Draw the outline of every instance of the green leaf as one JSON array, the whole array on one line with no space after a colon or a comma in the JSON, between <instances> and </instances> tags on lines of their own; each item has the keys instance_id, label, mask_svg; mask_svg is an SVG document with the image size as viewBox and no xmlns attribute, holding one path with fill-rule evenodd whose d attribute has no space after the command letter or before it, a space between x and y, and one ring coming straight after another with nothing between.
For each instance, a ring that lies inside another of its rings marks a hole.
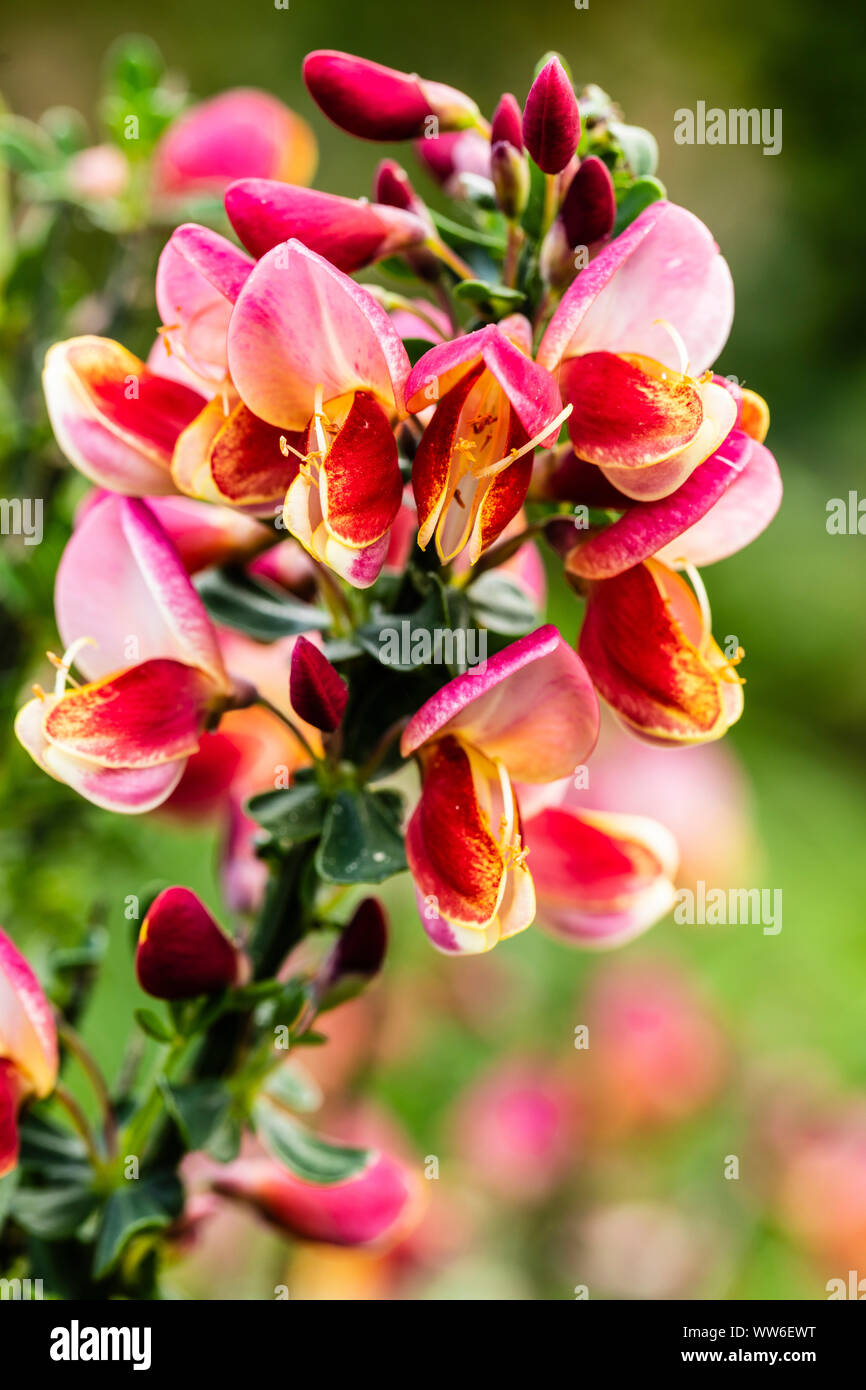
<instances>
[{"instance_id":1,"label":"green leaf","mask_svg":"<svg viewBox=\"0 0 866 1390\"><path fill-rule=\"evenodd\" d=\"M649 131L637 126L611 121L608 125L608 130L620 148L633 174L638 177L655 175L658 164L658 146L654 136Z\"/></svg>"},{"instance_id":2,"label":"green leaf","mask_svg":"<svg viewBox=\"0 0 866 1390\"><path fill-rule=\"evenodd\" d=\"M20 117L5 115L0 120L0 160L17 172L28 173L42 172L55 168L59 162L59 151L45 131L33 122Z\"/></svg>"},{"instance_id":3,"label":"green leaf","mask_svg":"<svg viewBox=\"0 0 866 1390\"><path fill-rule=\"evenodd\" d=\"M526 297L522 291L508 287L502 284L492 283L482 280L465 280L455 284L454 293L456 298L484 306L513 309L524 303Z\"/></svg>"},{"instance_id":4,"label":"green leaf","mask_svg":"<svg viewBox=\"0 0 866 1390\"><path fill-rule=\"evenodd\" d=\"M278 637L306 632L312 629L324 630L329 624L330 618L318 608L278 592L235 570L209 570L195 577L195 585L210 615L216 622L236 629L260 641L271 641Z\"/></svg>"},{"instance_id":5,"label":"green leaf","mask_svg":"<svg viewBox=\"0 0 866 1390\"><path fill-rule=\"evenodd\" d=\"M20 1146L19 1167L22 1172L38 1173L50 1186L84 1185L90 1176L90 1167L85 1146L79 1136L66 1129L60 1129L30 1109L19 1126Z\"/></svg>"},{"instance_id":6,"label":"green leaf","mask_svg":"<svg viewBox=\"0 0 866 1390\"><path fill-rule=\"evenodd\" d=\"M539 614L525 591L508 576L489 571L481 574L468 590L472 613L477 623L497 633L508 635L519 635L530 631L539 622Z\"/></svg>"},{"instance_id":7,"label":"green leaf","mask_svg":"<svg viewBox=\"0 0 866 1390\"><path fill-rule=\"evenodd\" d=\"M443 240L457 249L466 246L483 248L499 254L504 254L506 245L505 238L456 222L434 210L430 210L432 219Z\"/></svg>"},{"instance_id":8,"label":"green leaf","mask_svg":"<svg viewBox=\"0 0 866 1390\"><path fill-rule=\"evenodd\" d=\"M342 883L379 883L405 869L407 865L401 825L403 798L392 790L374 791L363 789L355 792L344 790L338 792L329 811L321 842L316 853L316 866L321 876L329 882Z\"/></svg>"},{"instance_id":9,"label":"green leaf","mask_svg":"<svg viewBox=\"0 0 866 1390\"><path fill-rule=\"evenodd\" d=\"M13 1201L17 1188L21 1169L17 1167L0 1179L0 1229L2 1227Z\"/></svg>"},{"instance_id":10,"label":"green leaf","mask_svg":"<svg viewBox=\"0 0 866 1390\"><path fill-rule=\"evenodd\" d=\"M413 366L429 351L434 344L429 340L417 337L403 339L403 344L409 358L410 362Z\"/></svg>"},{"instance_id":11,"label":"green leaf","mask_svg":"<svg viewBox=\"0 0 866 1390\"><path fill-rule=\"evenodd\" d=\"M631 224L643 210L653 202L666 196L665 186L657 179L652 177L642 177L635 180L626 193L618 207L613 236L617 236Z\"/></svg>"},{"instance_id":12,"label":"green leaf","mask_svg":"<svg viewBox=\"0 0 866 1390\"><path fill-rule=\"evenodd\" d=\"M172 1088L166 1080L160 1084L167 1108L188 1148L193 1151L204 1150L220 1161L228 1161L237 1156L240 1146L242 1123L240 1117L233 1113L233 1096L218 1080L206 1080Z\"/></svg>"},{"instance_id":13,"label":"green leaf","mask_svg":"<svg viewBox=\"0 0 866 1390\"><path fill-rule=\"evenodd\" d=\"M317 783L297 782L289 788L260 793L252 797L246 804L246 812L275 838L289 845L298 844L316 837L322 832L328 803Z\"/></svg>"},{"instance_id":14,"label":"green leaf","mask_svg":"<svg viewBox=\"0 0 866 1390\"><path fill-rule=\"evenodd\" d=\"M175 1035L173 1031L165 1021L151 1009L140 1007L134 1010L134 1017L139 1026L147 1036L158 1042L169 1043L173 1041Z\"/></svg>"},{"instance_id":15,"label":"green leaf","mask_svg":"<svg viewBox=\"0 0 866 1390\"><path fill-rule=\"evenodd\" d=\"M320 1185L329 1185L347 1180L363 1170L372 1160L372 1151L330 1143L312 1133L299 1124L286 1112L263 1097L254 1104L253 1116L258 1137L270 1154L303 1180Z\"/></svg>"},{"instance_id":16,"label":"green leaf","mask_svg":"<svg viewBox=\"0 0 866 1390\"><path fill-rule=\"evenodd\" d=\"M270 1075L262 1090L262 1094L276 1103L292 1111L300 1113L312 1113L321 1106L323 1096L320 1088L311 1075L293 1062L286 1062Z\"/></svg>"},{"instance_id":17,"label":"green leaf","mask_svg":"<svg viewBox=\"0 0 866 1390\"><path fill-rule=\"evenodd\" d=\"M179 1215L183 1205L183 1187L174 1174L160 1173L147 1178L130 1180L111 1194L104 1209L97 1237L94 1258L94 1276L98 1279L105 1277L114 1267L129 1243L134 1237L146 1231L164 1229Z\"/></svg>"},{"instance_id":18,"label":"green leaf","mask_svg":"<svg viewBox=\"0 0 866 1390\"><path fill-rule=\"evenodd\" d=\"M59 1240L73 1235L97 1206L98 1196L92 1188L72 1183L40 1188L20 1188L11 1201L11 1214L14 1220L32 1235L44 1240Z\"/></svg>"}]
</instances>

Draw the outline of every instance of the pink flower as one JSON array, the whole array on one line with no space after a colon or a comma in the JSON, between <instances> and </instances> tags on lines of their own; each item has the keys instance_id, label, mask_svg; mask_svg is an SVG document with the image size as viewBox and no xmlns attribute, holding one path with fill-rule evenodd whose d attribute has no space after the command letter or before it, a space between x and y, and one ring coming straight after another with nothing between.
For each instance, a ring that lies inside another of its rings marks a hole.
<instances>
[{"instance_id":1,"label":"pink flower","mask_svg":"<svg viewBox=\"0 0 866 1390\"><path fill-rule=\"evenodd\" d=\"M603 1134L614 1139L641 1129L680 1121L700 1110L719 1089L727 1067L727 1050L718 1024L687 978L663 966L637 965L626 967L617 965L596 976L584 1010L591 1043L585 1055L596 1123Z\"/></svg>"},{"instance_id":2,"label":"pink flower","mask_svg":"<svg viewBox=\"0 0 866 1390\"><path fill-rule=\"evenodd\" d=\"M358 1174L346 1180L321 1186L302 1180L268 1157L243 1157L215 1169L211 1184L216 1192L244 1201L283 1232L302 1240L345 1246L385 1246L398 1241L417 1217L421 1179L399 1161L373 1149L370 1163Z\"/></svg>"},{"instance_id":3,"label":"pink flower","mask_svg":"<svg viewBox=\"0 0 866 1390\"><path fill-rule=\"evenodd\" d=\"M667 914L675 902L674 880L678 859L675 838L661 823L648 817L586 810L572 778L550 787L536 790L533 798L520 793L525 812L525 835L536 892L539 922L559 939L581 946L612 947L633 939Z\"/></svg>"},{"instance_id":4,"label":"pink flower","mask_svg":"<svg viewBox=\"0 0 866 1390\"><path fill-rule=\"evenodd\" d=\"M177 491L171 475L172 456L177 439L205 406L204 397L188 385L160 376L115 341L94 337L81 337L56 344L47 352L43 382L49 417L60 448L69 460L96 485L131 496L160 495Z\"/></svg>"},{"instance_id":5,"label":"pink flower","mask_svg":"<svg viewBox=\"0 0 866 1390\"><path fill-rule=\"evenodd\" d=\"M243 177L273 178L300 184L309 184L316 167L317 153L315 140L307 124L275 98L264 92L243 88L228 91L191 108L174 121L159 141L154 152L153 181L155 195L163 199L208 194L220 195L232 180Z\"/></svg>"},{"instance_id":6,"label":"pink flower","mask_svg":"<svg viewBox=\"0 0 866 1390\"><path fill-rule=\"evenodd\" d=\"M111 496L92 508L73 533L59 566L55 598L58 629L69 651L59 666L53 693L41 692L19 712L14 729L20 741L41 768L97 805L120 812L139 813L161 804L176 786L205 729L234 701L234 690L223 663L216 634L174 548L144 503ZM67 689L73 661L91 683Z\"/></svg>"},{"instance_id":7,"label":"pink flower","mask_svg":"<svg viewBox=\"0 0 866 1390\"><path fill-rule=\"evenodd\" d=\"M0 1178L17 1164L19 1146L17 1117L20 1106L31 1095L43 1098L51 1093L56 1083L58 1071L58 1047L55 1023L50 1006L31 968L5 932L0 929Z\"/></svg>"},{"instance_id":8,"label":"pink flower","mask_svg":"<svg viewBox=\"0 0 866 1390\"><path fill-rule=\"evenodd\" d=\"M404 755L418 754L422 775L422 794L406 832L406 847L423 923L434 945L444 952L479 953L529 926L535 916L535 897L519 810L512 781L552 782L574 769L590 753L598 733L598 705L582 664L554 627L548 625L510 645L487 662L484 670L457 676L422 706L404 731L401 747Z\"/></svg>"},{"instance_id":9,"label":"pink flower","mask_svg":"<svg viewBox=\"0 0 866 1390\"><path fill-rule=\"evenodd\" d=\"M436 402L435 412L425 431L414 458L412 481L418 512L420 548L424 549L433 537L441 563L448 563L468 545L471 563L496 539L524 504L532 472L532 453L537 442L554 442L563 416L556 381L531 358L531 327L521 315L431 348L414 366L406 384L407 409L416 414Z\"/></svg>"},{"instance_id":10,"label":"pink flower","mask_svg":"<svg viewBox=\"0 0 866 1390\"><path fill-rule=\"evenodd\" d=\"M579 1099L574 1090L542 1063L523 1058L499 1063L470 1086L461 1096L456 1117L457 1148L479 1188L514 1202L534 1202L546 1196L576 1162L580 1155L582 1122Z\"/></svg>"},{"instance_id":11,"label":"pink flower","mask_svg":"<svg viewBox=\"0 0 866 1390\"><path fill-rule=\"evenodd\" d=\"M620 518L602 531L590 535L567 556L568 573L591 581L609 578L652 556L676 568L709 565L727 557L752 542L769 524L781 503L782 481L774 458L761 442L737 424L718 448L675 491L660 499L628 506ZM742 419L743 399L736 402ZM765 405L753 392L752 399Z\"/></svg>"},{"instance_id":12,"label":"pink flower","mask_svg":"<svg viewBox=\"0 0 866 1390\"><path fill-rule=\"evenodd\" d=\"M579 275L564 296L542 339L537 360L557 376L564 399L574 406L567 426L578 457L598 466L607 480L627 496L645 502L669 495L717 449L736 423L737 406L730 392L713 380L707 370L725 342L733 316L733 292L730 273L705 225L684 209L662 200L651 205Z\"/></svg>"},{"instance_id":13,"label":"pink flower","mask_svg":"<svg viewBox=\"0 0 866 1390\"><path fill-rule=\"evenodd\" d=\"M577 647L598 691L629 731L652 742L678 744L702 743L722 737L739 718L743 708L742 680L735 669L743 650L727 655L712 638L709 604L697 573L692 571L693 588L680 575L655 559L638 564L609 579L587 585L586 612Z\"/></svg>"},{"instance_id":14,"label":"pink flower","mask_svg":"<svg viewBox=\"0 0 866 1390\"><path fill-rule=\"evenodd\" d=\"M238 298L229 329L229 362L233 380L246 407L268 426L298 433L298 444L286 442L290 478L283 513L285 526L312 554L359 588L374 582L387 554L389 528L400 507L402 488L392 421L403 413L403 387L410 368L405 349L387 314L366 290L295 239L267 253L251 273Z\"/></svg>"},{"instance_id":15,"label":"pink flower","mask_svg":"<svg viewBox=\"0 0 866 1390\"><path fill-rule=\"evenodd\" d=\"M110 202L122 196L129 182L130 166L122 152L114 145L104 144L80 150L71 157L66 165L65 176L70 195L74 199L81 202L98 204Z\"/></svg>"}]
</instances>

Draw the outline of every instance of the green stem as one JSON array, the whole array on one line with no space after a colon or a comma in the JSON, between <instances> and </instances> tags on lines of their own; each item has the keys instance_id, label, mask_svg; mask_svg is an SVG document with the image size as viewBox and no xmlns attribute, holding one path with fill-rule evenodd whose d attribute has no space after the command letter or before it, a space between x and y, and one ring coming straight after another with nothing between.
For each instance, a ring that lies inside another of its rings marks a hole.
<instances>
[{"instance_id":1,"label":"green stem","mask_svg":"<svg viewBox=\"0 0 866 1390\"><path fill-rule=\"evenodd\" d=\"M287 726L295 737L301 744L314 762L320 761L320 754L315 751L302 731L288 715L257 691L255 702L265 708Z\"/></svg>"},{"instance_id":2,"label":"green stem","mask_svg":"<svg viewBox=\"0 0 866 1390\"><path fill-rule=\"evenodd\" d=\"M91 1085L98 1101L103 1116L105 1145L107 1153L112 1157L116 1150L117 1132L116 1118L108 1088L102 1073L95 1060L75 1030L64 1020L58 1019L57 1025L58 1037L69 1053L75 1056Z\"/></svg>"},{"instance_id":3,"label":"green stem","mask_svg":"<svg viewBox=\"0 0 866 1390\"><path fill-rule=\"evenodd\" d=\"M507 237L506 254L503 269L503 283L509 288L516 288L520 252L524 241L524 234L519 224L515 221L509 221Z\"/></svg>"},{"instance_id":4,"label":"green stem","mask_svg":"<svg viewBox=\"0 0 866 1390\"><path fill-rule=\"evenodd\" d=\"M91 1161L94 1167L101 1168L103 1163L94 1135L81 1107L68 1090L63 1085L59 1084L54 1087L53 1096L67 1112L75 1128L83 1140L86 1147Z\"/></svg>"}]
</instances>

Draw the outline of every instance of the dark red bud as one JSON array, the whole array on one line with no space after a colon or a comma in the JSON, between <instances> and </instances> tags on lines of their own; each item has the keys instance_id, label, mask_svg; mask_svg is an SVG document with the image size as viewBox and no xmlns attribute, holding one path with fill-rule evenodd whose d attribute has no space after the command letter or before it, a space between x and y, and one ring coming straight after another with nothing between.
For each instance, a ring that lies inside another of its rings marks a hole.
<instances>
[{"instance_id":1,"label":"dark red bud","mask_svg":"<svg viewBox=\"0 0 866 1390\"><path fill-rule=\"evenodd\" d=\"M173 886L160 893L151 906L142 925L136 953L136 972L142 988L154 997L166 1000L180 1000L192 998L237 985L245 972L245 958L237 946L230 940L195 894L185 887Z\"/></svg>"},{"instance_id":2,"label":"dark red bud","mask_svg":"<svg viewBox=\"0 0 866 1390\"><path fill-rule=\"evenodd\" d=\"M290 700L293 708L299 717L323 732L332 733L341 723L348 698L348 687L332 665L317 647L305 637L299 635L293 649L290 673Z\"/></svg>"},{"instance_id":3,"label":"dark red bud","mask_svg":"<svg viewBox=\"0 0 866 1390\"><path fill-rule=\"evenodd\" d=\"M505 141L519 150L523 150L522 116L519 104L512 93L505 93L501 98L492 119L490 136L491 144Z\"/></svg>"},{"instance_id":4,"label":"dark red bud","mask_svg":"<svg viewBox=\"0 0 866 1390\"><path fill-rule=\"evenodd\" d=\"M378 166L374 181L374 199L380 203L400 208L406 211L415 211L420 201L412 186L406 171L394 160L384 160Z\"/></svg>"},{"instance_id":5,"label":"dark red bud","mask_svg":"<svg viewBox=\"0 0 866 1390\"><path fill-rule=\"evenodd\" d=\"M616 203L613 183L609 170L601 159L592 156L583 160L569 186L560 211L570 247L584 246L589 247L609 234L613 227L616 215Z\"/></svg>"},{"instance_id":6,"label":"dark red bud","mask_svg":"<svg viewBox=\"0 0 866 1390\"><path fill-rule=\"evenodd\" d=\"M386 951L388 935L386 915L378 899L371 897L363 900L344 929L328 963L328 986L332 987L347 976L373 978L381 969Z\"/></svg>"},{"instance_id":7,"label":"dark red bud","mask_svg":"<svg viewBox=\"0 0 866 1390\"><path fill-rule=\"evenodd\" d=\"M523 138L528 150L538 167L547 174L557 174L565 168L576 150L580 136L580 118L577 100L568 77L559 58L553 57L539 73L529 92L523 112Z\"/></svg>"}]
</instances>

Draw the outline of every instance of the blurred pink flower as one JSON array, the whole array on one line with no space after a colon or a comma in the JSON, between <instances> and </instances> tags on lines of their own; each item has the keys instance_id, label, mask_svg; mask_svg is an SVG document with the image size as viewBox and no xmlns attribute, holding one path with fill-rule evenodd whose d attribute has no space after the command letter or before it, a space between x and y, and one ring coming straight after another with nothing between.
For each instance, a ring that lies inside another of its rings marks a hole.
<instances>
[{"instance_id":1,"label":"blurred pink flower","mask_svg":"<svg viewBox=\"0 0 866 1390\"><path fill-rule=\"evenodd\" d=\"M153 178L154 194L159 198L221 193L232 181L246 176L279 179L292 183L309 184L317 162L316 142L307 123L268 93L238 87L191 107L170 125L154 149Z\"/></svg>"},{"instance_id":2,"label":"blurred pink flower","mask_svg":"<svg viewBox=\"0 0 866 1390\"><path fill-rule=\"evenodd\" d=\"M583 1122L580 1100L574 1088L554 1073L549 1064L530 1058L514 1058L497 1064L472 1084L461 1096L454 1119L456 1149L479 1187L509 1201L532 1203L546 1197L580 1157Z\"/></svg>"}]
</instances>

